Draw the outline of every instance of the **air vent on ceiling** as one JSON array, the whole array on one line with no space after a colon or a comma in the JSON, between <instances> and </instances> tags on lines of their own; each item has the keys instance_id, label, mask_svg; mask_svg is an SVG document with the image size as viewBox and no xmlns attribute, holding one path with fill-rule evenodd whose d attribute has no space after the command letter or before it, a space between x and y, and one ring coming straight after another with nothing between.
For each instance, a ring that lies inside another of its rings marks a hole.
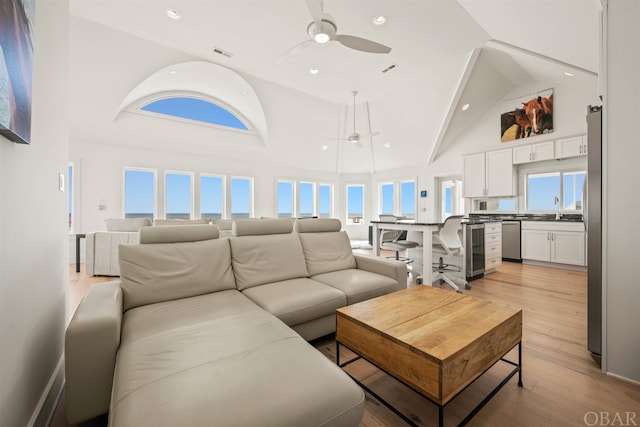
<instances>
[{"instance_id":1,"label":"air vent on ceiling","mask_svg":"<svg viewBox=\"0 0 640 427\"><path fill-rule=\"evenodd\" d=\"M386 73L398 67L398 64L394 64L396 63L393 64L382 70L382 73Z\"/></svg>"},{"instance_id":2,"label":"air vent on ceiling","mask_svg":"<svg viewBox=\"0 0 640 427\"><path fill-rule=\"evenodd\" d=\"M233 56L234 55L230 52L224 50L217 47L214 47L213 51L218 54L222 55L229 58Z\"/></svg>"}]
</instances>

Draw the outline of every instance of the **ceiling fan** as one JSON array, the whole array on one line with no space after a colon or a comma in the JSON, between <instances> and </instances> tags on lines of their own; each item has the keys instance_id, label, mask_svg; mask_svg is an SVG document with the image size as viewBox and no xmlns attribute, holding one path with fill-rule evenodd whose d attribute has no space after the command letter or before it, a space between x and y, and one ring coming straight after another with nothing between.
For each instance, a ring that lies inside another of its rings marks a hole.
<instances>
[{"instance_id":1,"label":"ceiling fan","mask_svg":"<svg viewBox=\"0 0 640 427\"><path fill-rule=\"evenodd\" d=\"M337 34L337 26L334 19L328 14L323 12L323 0L306 0L307 6L313 18L312 22L308 24L307 31L310 39L300 43L292 48L279 58L277 63L283 62L288 58L314 43L324 44L330 41L336 41L349 48L367 53L388 54L391 50L391 48L382 44L356 36L341 34Z\"/></svg>"},{"instance_id":2,"label":"ceiling fan","mask_svg":"<svg viewBox=\"0 0 640 427\"><path fill-rule=\"evenodd\" d=\"M380 132L375 132L371 134L360 135L356 130L356 119L355 102L355 98L358 93L357 91L352 91L353 99L353 132L345 138L326 138L329 139L334 139L343 140L353 144L359 147L363 147L361 140L365 138L370 137L376 136L380 134Z\"/></svg>"}]
</instances>

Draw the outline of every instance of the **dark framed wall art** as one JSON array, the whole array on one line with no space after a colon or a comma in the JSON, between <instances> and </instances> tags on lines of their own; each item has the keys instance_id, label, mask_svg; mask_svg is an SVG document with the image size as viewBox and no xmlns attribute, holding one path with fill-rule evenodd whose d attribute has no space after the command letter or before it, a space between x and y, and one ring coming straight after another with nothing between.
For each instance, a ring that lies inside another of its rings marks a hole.
<instances>
[{"instance_id":1,"label":"dark framed wall art","mask_svg":"<svg viewBox=\"0 0 640 427\"><path fill-rule=\"evenodd\" d=\"M29 144L31 139L32 86L33 70L33 35L35 12L35 0L0 0L0 134L15 142Z\"/></svg>"}]
</instances>

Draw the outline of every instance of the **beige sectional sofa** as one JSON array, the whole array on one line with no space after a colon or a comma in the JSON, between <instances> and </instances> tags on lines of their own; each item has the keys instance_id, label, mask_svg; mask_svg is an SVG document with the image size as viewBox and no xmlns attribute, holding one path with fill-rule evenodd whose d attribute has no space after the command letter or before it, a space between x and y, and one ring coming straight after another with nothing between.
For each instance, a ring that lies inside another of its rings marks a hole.
<instances>
[{"instance_id":1,"label":"beige sectional sofa","mask_svg":"<svg viewBox=\"0 0 640 427\"><path fill-rule=\"evenodd\" d=\"M233 237L219 239L217 225L141 228L141 244L120 246L120 280L92 286L75 313L67 329L65 346L67 418L72 424L109 412L109 426L229 426L359 426L364 410L364 393L347 375L306 341L335 332L335 308L406 288L406 265L402 262L354 254L338 219L313 219L297 221L295 232L291 220L274 220L236 221L233 225Z\"/></svg>"}]
</instances>

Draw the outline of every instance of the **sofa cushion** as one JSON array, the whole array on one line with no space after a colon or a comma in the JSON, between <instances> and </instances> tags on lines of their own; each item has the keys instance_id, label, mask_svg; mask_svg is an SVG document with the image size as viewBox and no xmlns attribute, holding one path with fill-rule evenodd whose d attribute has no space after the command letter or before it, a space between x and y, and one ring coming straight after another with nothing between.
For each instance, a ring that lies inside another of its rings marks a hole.
<instances>
[{"instance_id":1,"label":"sofa cushion","mask_svg":"<svg viewBox=\"0 0 640 427\"><path fill-rule=\"evenodd\" d=\"M308 276L306 264L300 240L296 234L281 234L277 235L270 235L235 237L229 238L231 249L233 269L238 290L243 290L250 287L278 281L304 277Z\"/></svg>"},{"instance_id":2,"label":"sofa cushion","mask_svg":"<svg viewBox=\"0 0 640 427\"><path fill-rule=\"evenodd\" d=\"M339 290L345 294L349 305L362 301L393 292L399 289L396 281L388 276L357 269L346 269L348 270L335 271L312 276L312 279L333 287Z\"/></svg>"},{"instance_id":3,"label":"sofa cushion","mask_svg":"<svg viewBox=\"0 0 640 427\"><path fill-rule=\"evenodd\" d=\"M261 307L281 320L289 326L293 326L329 315L334 314L336 309L345 306L347 302L346 295L337 289L307 278L300 278L255 286L247 289L242 292Z\"/></svg>"},{"instance_id":4,"label":"sofa cushion","mask_svg":"<svg viewBox=\"0 0 640 427\"><path fill-rule=\"evenodd\" d=\"M170 243L190 242L214 239L219 238L219 230L217 226L209 224L200 224L196 225L165 226L159 227L143 227L140 231L140 244Z\"/></svg>"},{"instance_id":5,"label":"sofa cushion","mask_svg":"<svg viewBox=\"0 0 640 427\"><path fill-rule=\"evenodd\" d=\"M117 356L109 421L111 426L255 426L355 426L360 422L364 408L364 394L348 375L276 318L262 310L250 310L235 297L224 296L223 305L213 302L220 293L189 298L190 310L180 301L161 302L163 313L177 321L157 329L153 328L133 339L128 336L129 331L139 331L153 325L150 320L162 315L155 305L139 307L125 314L124 325L131 324L123 333L123 340ZM219 317L216 308L226 304L239 308L239 312ZM146 311L154 311L153 315L145 316ZM185 315L188 321L178 321ZM200 313L195 318L192 311ZM214 309L205 310L211 304Z\"/></svg>"},{"instance_id":6,"label":"sofa cushion","mask_svg":"<svg viewBox=\"0 0 640 427\"><path fill-rule=\"evenodd\" d=\"M213 224L218 226L220 230L231 230L234 221L231 219L227 219L215 218L211 220Z\"/></svg>"},{"instance_id":7,"label":"sofa cushion","mask_svg":"<svg viewBox=\"0 0 640 427\"><path fill-rule=\"evenodd\" d=\"M123 219L113 218L111 219L106 219L105 222L107 231L126 232L137 232L140 228L152 225L151 218L127 218Z\"/></svg>"},{"instance_id":8,"label":"sofa cushion","mask_svg":"<svg viewBox=\"0 0 640 427\"><path fill-rule=\"evenodd\" d=\"M153 222L155 226L181 225L190 225L205 224L209 224L212 222L208 219L157 219Z\"/></svg>"},{"instance_id":9,"label":"sofa cushion","mask_svg":"<svg viewBox=\"0 0 640 427\"><path fill-rule=\"evenodd\" d=\"M308 233L302 233L298 235L302 245L308 271L310 276L338 270L350 269L356 267L356 263L348 236L345 231L338 231L336 232Z\"/></svg>"},{"instance_id":10,"label":"sofa cushion","mask_svg":"<svg viewBox=\"0 0 640 427\"><path fill-rule=\"evenodd\" d=\"M295 230L299 233L333 232L340 231L342 225L340 220L336 218L304 218L295 222Z\"/></svg>"},{"instance_id":11,"label":"sofa cushion","mask_svg":"<svg viewBox=\"0 0 640 427\"><path fill-rule=\"evenodd\" d=\"M120 272L124 297L124 310L142 305L199 295L222 290L235 288L228 239L220 240L216 239L194 242L135 245L124 245L120 247Z\"/></svg>"},{"instance_id":12,"label":"sofa cushion","mask_svg":"<svg viewBox=\"0 0 640 427\"><path fill-rule=\"evenodd\" d=\"M284 234L288 234L292 232L293 228L293 222L289 219L276 219L266 218L264 219L243 219L232 222L232 232L233 236L254 236L261 235Z\"/></svg>"}]
</instances>

